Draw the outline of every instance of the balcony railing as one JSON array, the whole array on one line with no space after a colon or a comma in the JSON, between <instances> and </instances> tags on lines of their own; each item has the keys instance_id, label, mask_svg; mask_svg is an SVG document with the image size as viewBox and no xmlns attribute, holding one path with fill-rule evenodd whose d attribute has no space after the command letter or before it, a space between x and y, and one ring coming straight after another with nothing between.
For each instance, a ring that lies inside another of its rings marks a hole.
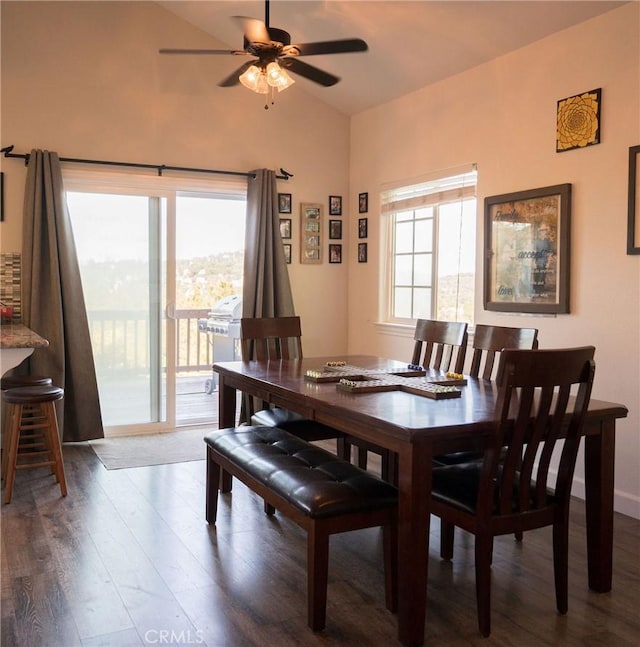
<instances>
[{"instance_id":1,"label":"balcony railing","mask_svg":"<svg viewBox=\"0 0 640 647\"><path fill-rule=\"evenodd\" d=\"M90 333L96 364L107 370L120 371L129 371L137 369L149 370L151 346L148 314L144 311L101 310L88 312ZM181 309L175 311L177 342L176 372L191 372L209 370L212 364L212 349L207 334L198 330L198 319L207 317L209 309ZM164 350L159 352L164 358Z\"/></svg>"}]
</instances>

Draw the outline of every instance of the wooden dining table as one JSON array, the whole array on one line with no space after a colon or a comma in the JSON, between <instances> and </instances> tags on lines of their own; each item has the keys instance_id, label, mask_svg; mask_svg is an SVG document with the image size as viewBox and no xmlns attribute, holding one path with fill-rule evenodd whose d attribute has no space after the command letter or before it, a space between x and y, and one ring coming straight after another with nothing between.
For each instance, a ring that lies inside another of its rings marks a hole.
<instances>
[{"instance_id":1,"label":"wooden dining table","mask_svg":"<svg viewBox=\"0 0 640 647\"><path fill-rule=\"evenodd\" d=\"M283 361L219 362L212 367L219 376L219 423L221 428L236 426L236 392L241 390L275 406L280 406L397 453L399 498L398 519L398 578L399 588L398 611L398 637L402 644L411 646L424 644L427 596L432 460L434 455L460 450L481 449L490 432L497 391L496 382L468 377L459 397L438 400L400 390L360 393L341 390L332 382L315 382L305 378L306 370L320 370L329 361L344 361L347 365L377 371L383 374L407 369L407 363L372 356L358 355L345 357L325 357ZM628 415L625 405L591 399L583 432L585 439L585 497L589 588L599 592L610 591L612 584L613 501L614 471L615 421ZM222 489L230 489L229 478Z\"/></svg>"}]
</instances>

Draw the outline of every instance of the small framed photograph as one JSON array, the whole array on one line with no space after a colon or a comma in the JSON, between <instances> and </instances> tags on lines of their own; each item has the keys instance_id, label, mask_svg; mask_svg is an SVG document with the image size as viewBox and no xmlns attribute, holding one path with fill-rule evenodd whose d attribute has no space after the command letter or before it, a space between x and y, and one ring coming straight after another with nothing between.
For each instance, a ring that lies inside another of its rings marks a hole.
<instances>
[{"instance_id":1,"label":"small framed photograph","mask_svg":"<svg viewBox=\"0 0 640 647\"><path fill-rule=\"evenodd\" d=\"M342 263L342 244L329 244L329 263Z\"/></svg>"},{"instance_id":2,"label":"small framed photograph","mask_svg":"<svg viewBox=\"0 0 640 647\"><path fill-rule=\"evenodd\" d=\"M342 239L342 221L338 220L329 220L329 239Z\"/></svg>"},{"instance_id":3,"label":"small framed photograph","mask_svg":"<svg viewBox=\"0 0 640 647\"><path fill-rule=\"evenodd\" d=\"M292 254L292 245L288 243L283 244L283 245L285 261L286 264L291 264Z\"/></svg>"},{"instance_id":4,"label":"small framed photograph","mask_svg":"<svg viewBox=\"0 0 640 647\"><path fill-rule=\"evenodd\" d=\"M366 263L367 261L367 243L359 243L358 246L358 262L361 263Z\"/></svg>"},{"instance_id":5,"label":"small framed photograph","mask_svg":"<svg viewBox=\"0 0 640 647\"><path fill-rule=\"evenodd\" d=\"M282 239L292 239L292 219L280 219L279 223L280 225L280 233Z\"/></svg>"},{"instance_id":6,"label":"small framed photograph","mask_svg":"<svg viewBox=\"0 0 640 647\"><path fill-rule=\"evenodd\" d=\"M362 239L368 237L368 218L360 218L358 221L358 237Z\"/></svg>"},{"instance_id":7,"label":"small framed photograph","mask_svg":"<svg viewBox=\"0 0 640 647\"><path fill-rule=\"evenodd\" d=\"M283 213L288 214L292 213L292 194L288 193L278 193L278 209L279 213Z\"/></svg>"},{"instance_id":8,"label":"small framed photograph","mask_svg":"<svg viewBox=\"0 0 640 647\"><path fill-rule=\"evenodd\" d=\"M329 215L334 216L342 215L342 196L329 196Z\"/></svg>"},{"instance_id":9,"label":"small framed photograph","mask_svg":"<svg viewBox=\"0 0 640 647\"><path fill-rule=\"evenodd\" d=\"M359 203L359 213L367 213L368 211L368 194L369 193L365 192L359 194L358 205Z\"/></svg>"}]
</instances>

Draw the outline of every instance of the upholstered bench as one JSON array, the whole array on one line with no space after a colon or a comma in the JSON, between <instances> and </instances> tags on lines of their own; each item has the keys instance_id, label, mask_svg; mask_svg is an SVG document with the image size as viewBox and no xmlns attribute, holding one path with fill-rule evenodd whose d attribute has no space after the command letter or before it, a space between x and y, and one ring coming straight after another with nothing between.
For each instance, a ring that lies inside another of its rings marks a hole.
<instances>
[{"instance_id":1,"label":"upholstered bench","mask_svg":"<svg viewBox=\"0 0 640 647\"><path fill-rule=\"evenodd\" d=\"M307 531L307 566L308 624L315 632L325 627L328 572L329 534L383 525L386 607L395 612L397 602L396 571L397 544L396 537L397 491L393 486L328 452L276 427L243 426L211 432L204 437L207 448L206 520L215 524L221 469L235 477L264 499L266 512L271 515L276 509Z\"/></svg>"}]
</instances>

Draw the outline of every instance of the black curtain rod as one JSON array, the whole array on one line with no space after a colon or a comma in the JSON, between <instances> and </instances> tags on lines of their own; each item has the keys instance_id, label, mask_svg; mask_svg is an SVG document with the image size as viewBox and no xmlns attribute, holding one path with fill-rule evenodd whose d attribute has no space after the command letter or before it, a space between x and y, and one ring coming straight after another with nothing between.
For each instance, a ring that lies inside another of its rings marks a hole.
<instances>
[{"instance_id":1,"label":"black curtain rod","mask_svg":"<svg viewBox=\"0 0 640 647\"><path fill-rule=\"evenodd\" d=\"M155 169L160 177L164 171L174 171L204 173L215 174L241 176L248 177L254 179L256 174L245 172L183 167L175 166L126 162L68 158L60 157L61 162L127 167L147 169ZM25 160L25 165L29 163L30 153L22 154L12 152L15 146L11 145L0 149L0 153L3 153L6 158L19 158ZM283 169L280 169L282 175L276 175L277 179L287 180L294 176Z\"/></svg>"}]
</instances>

